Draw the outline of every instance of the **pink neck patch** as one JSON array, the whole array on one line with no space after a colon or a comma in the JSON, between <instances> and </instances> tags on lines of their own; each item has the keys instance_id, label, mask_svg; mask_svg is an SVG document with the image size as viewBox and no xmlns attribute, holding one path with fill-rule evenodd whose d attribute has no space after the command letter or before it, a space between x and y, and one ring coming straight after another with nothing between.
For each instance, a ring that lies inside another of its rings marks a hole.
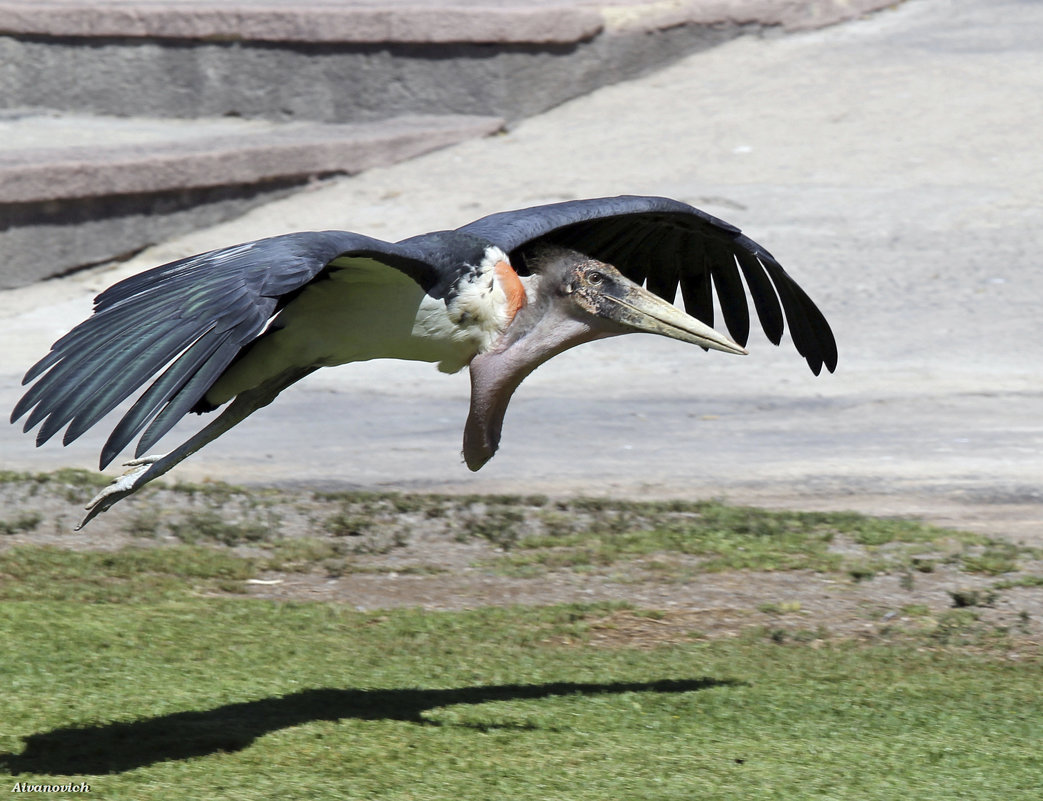
<instances>
[{"instance_id":1,"label":"pink neck patch","mask_svg":"<svg viewBox=\"0 0 1043 801\"><path fill-rule=\"evenodd\" d=\"M527 303L527 296L523 285L518 275L506 261L499 261L495 266L495 274L507 298L507 307L508 319L512 321L518 311Z\"/></svg>"}]
</instances>

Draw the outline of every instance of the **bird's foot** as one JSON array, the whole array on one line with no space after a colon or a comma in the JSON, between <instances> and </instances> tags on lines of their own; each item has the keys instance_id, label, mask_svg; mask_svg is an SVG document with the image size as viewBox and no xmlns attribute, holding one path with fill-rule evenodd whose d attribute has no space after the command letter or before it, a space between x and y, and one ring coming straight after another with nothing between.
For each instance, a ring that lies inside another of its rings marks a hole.
<instances>
[{"instance_id":1,"label":"bird's foot","mask_svg":"<svg viewBox=\"0 0 1043 801\"><path fill-rule=\"evenodd\" d=\"M110 508L116 503L139 489L153 477L148 475L155 462L162 458L163 454L143 456L123 464L130 468L94 497L85 508L87 513L75 529L80 530L91 520L99 514Z\"/></svg>"}]
</instances>

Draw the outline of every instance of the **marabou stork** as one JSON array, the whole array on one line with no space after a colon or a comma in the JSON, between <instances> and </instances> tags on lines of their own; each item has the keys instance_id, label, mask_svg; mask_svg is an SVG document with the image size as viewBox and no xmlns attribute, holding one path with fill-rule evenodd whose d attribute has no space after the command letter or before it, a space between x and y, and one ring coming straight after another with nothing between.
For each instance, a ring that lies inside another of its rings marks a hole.
<instances>
[{"instance_id":1,"label":"marabou stork","mask_svg":"<svg viewBox=\"0 0 1043 801\"><path fill-rule=\"evenodd\" d=\"M814 373L836 369L837 349L829 324L812 301L767 251L733 226L687 204L665 198L626 196L563 202L490 215L455 230L427 233L394 244L344 231L296 233L259 240L169 263L123 280L96 296L93 315L62 338L26 375L22 384L34 383L13 410L12 423L27 413L25 432L38 425L37 446L67 426L62 442L69 444L154 377L113 430L100 456L102 470L144 429L128 471L93 499L80 526L166 471L271 401L284 389L319 368L380 357L435 362L444 373L470 367L471 401L463 437L463 458L476 471L495 454L508 401L520 382L541 363L580 343L631 332L649 332L729 353L744 354L751 322L741 272L767 337L778 345L787 320L794 345ZM217 418L168 454L144 455L182 416L227 405ZM732 340L713 329L713 286ZM672 304L679 286L688 315Z\"/></svg>"}]
</instances>

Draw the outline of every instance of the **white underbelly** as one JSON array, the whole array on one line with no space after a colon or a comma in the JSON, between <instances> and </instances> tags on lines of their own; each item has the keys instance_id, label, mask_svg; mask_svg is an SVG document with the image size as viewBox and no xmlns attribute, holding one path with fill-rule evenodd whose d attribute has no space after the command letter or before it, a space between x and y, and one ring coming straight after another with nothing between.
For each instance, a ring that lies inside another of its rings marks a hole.
<instances>
[{"instance_id":1,"label":"white underbelly","mask_svg":"<svg viewBox=\"0 0 1043 801\"><path fill-rule=\"evenodd\" d=\"M294 368L326 366L383 358L438 362L441 370L454 373L468 363L480 345L449 321L445 302L428 296L411 278L394 269L370 260L353 259L349 268L333 272L328 280L315 281L281 311L270 330L251 346L247 353L223 374L206 394L207 400L218 406L243 391Z\"/></svg>"}]
</instances>

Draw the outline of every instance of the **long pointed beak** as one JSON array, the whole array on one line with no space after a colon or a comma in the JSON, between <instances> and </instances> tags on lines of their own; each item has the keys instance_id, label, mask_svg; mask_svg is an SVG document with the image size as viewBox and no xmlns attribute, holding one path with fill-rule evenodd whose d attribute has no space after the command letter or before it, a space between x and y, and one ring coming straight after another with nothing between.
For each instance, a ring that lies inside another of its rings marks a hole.
<instances>
[{"instance_id":1,"label":"long pointed beak","mask_svg":"<svg viewBox=\"0 0 1043 801\"><path fill-rule=\"evenodd\" d=\"M605 293L602 297L604 301L598 311L600 315L636 331L658 334L704 347L735 354L747 355L748 351L724 335L651 292L633 282L627 281L620 295Z\"/></svg>"}]
</instances>

